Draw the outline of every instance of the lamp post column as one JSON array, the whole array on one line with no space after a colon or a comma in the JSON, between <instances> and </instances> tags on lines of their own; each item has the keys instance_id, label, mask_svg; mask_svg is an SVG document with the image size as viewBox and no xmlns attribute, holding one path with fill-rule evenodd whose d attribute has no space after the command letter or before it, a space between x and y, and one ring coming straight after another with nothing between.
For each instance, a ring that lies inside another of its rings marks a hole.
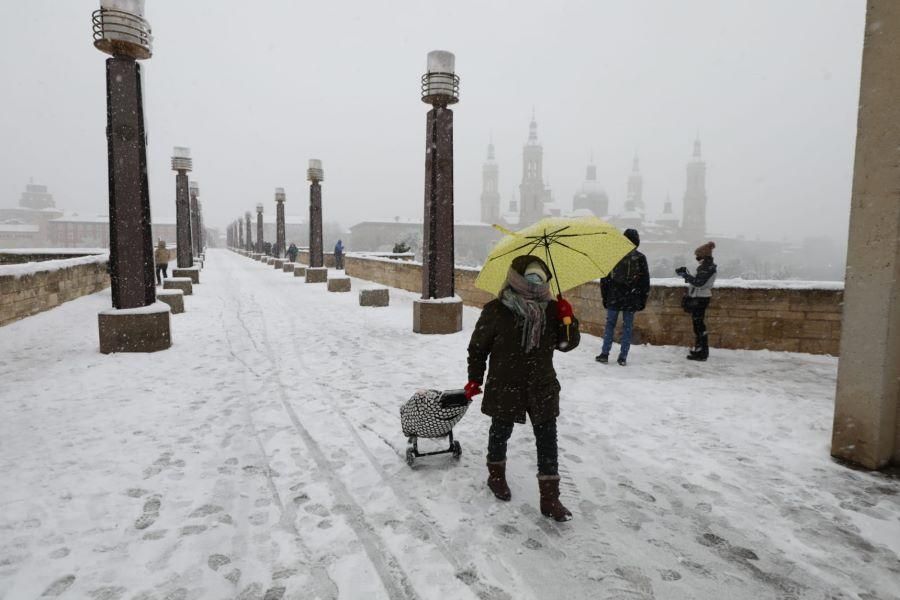
<instances>
[{"instance_id":1,"label":"lamp post column","mask_svg":"<svg viewBox=\"0 0 900 600\"><path fill-rule=\"evenodd\" d=\"M200 222L200 211L198 198L199 196L199 184L195 181L190 181L189 185L190 207L190 219L192 250L193 259L198 259L202 251L202 238Z\"/></svg>"},{"instance_id":2,"label":"lamp post column","mask_svg":"<svg viewBox=\"0 0 900 600\"><path fill-rule=\"evenodd\" d=\"M309 229L309 265L306 271L306 283L319 283L327 281L327 269L324 264L323 233L322 200L321 183L324 179L324 171L322 167L322 161L318 159L310 159L306 177L310 182Z\"/></svg>"},{"instance_id":3,"label":"lamp post column","mask_svg":"<svg viewBox=\"0 0 900 600\"><path fill-rule=\"evenodd\" d=\"M92 16L94 47L112 57L106 60L107 124L108 155L110 272L113 310L101 312L98 316L100 347L101 353L124 352L149 352L165 349L171 346L169 307L156 301L153 248L146 151L146 139L142 92L142 72L137 60L148 59L152 55L150 25L144 18L144 0L120 2L101 0L100 7ZM133 314L120 309L153 308Z\"/></svg>"},{"instance_id":4,"label":"lamp post column","mask_svg":"<svg viewBox=\"0 0 900 600\"><path fill-rule=\"evenodd\" d=\"M445 301L455 297L454 280L455 272L454 241L453 114L448 105L457 103L459 98L459 78L455 73L455 57L451 52L433 51L428 54L428 71L422 78L422 101L432 106L426 121L426 152L424 198L422 297L414 303L414 331L420 333L452 333L462 330L462 301Z\"/></svg>"},{"instance_id":5,"label":"lamp post column","mask_svg":"<svg viewBox=\"0 0 900 600\"><path fill-rule=\"evenodd\" d=\"M257 216L257 251L260 255L264 255L264 235L263 214L264 208L261 203L256 206Z\"/></svg>"},{"instance_id":6,"label":"lamp post column","mask_svg":"<svg viewBox=\"0 0 900 600\"><path fill-rule=\"evenodd\" d=\"M248 252L253 253L255 249L253 243L252 239L251 220L251 215L250 211L245 211L245 240L246 248Z\"/></svg>"},{"instance_id":7,"label":"lamp post column","mask_svg":"<svg viewBox=\"0 0 900 600\"><path fill-rule=\"evenodd\" d=\"M284 204L286 199L286 195L283 188L276 188L275 192L276 208L276 246L274 254L276 258L283 258L285 250L285 223Z\"/></svg>"}]
</instances>

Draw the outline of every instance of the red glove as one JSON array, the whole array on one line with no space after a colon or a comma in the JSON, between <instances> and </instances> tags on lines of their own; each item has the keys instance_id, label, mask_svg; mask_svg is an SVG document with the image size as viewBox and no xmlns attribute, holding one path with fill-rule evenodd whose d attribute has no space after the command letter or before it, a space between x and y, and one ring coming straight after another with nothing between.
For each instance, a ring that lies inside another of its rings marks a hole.
<instances>
[{"instance_id":1,"label":"red glove","mask_svg":"<svg viewBox=\"0 0 900 600\"><path fill-rule=\"evenodd\" d=\"M557 297L557 310L559 319L565 324L568 325L572 323L574 316L572 305L559 294Z\"/></svg>"},{"instance_id":2,"label":"red glove","mask_svg":"<svg viewBox=\"0 0 900 600\"><path fill-rule=\"evenodd\" d=\"M465 396L470 400L475 396L482 393L481 384L475 381L470 381L465 385L464 390Z\"/></svg>"}]
</instances>

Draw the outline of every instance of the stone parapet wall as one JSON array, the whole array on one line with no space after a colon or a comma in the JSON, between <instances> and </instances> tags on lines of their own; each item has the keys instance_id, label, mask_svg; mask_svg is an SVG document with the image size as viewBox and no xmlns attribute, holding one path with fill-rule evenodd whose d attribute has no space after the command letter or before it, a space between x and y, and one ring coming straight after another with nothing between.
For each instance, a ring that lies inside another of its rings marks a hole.
<instances>
[{"instance_id":1,"label":"stone parapet wall","mask_svg":"<svg viewBox=\"0 0 900 600\"><path fill-rule=\"evenodd\" d=\"M789 287L749 288L724 286L716 288L707 318L711 346L720 348L785 351L837 355L841 331L841 315L843 291L839 289L794 289ZM693 341L691 319L680 307L685 287L667 284L652 286L646 309L639 313L635 321L633 342L660 345L691 345ZM355 256L351 254L346 257L346 273L350 276L413 292L421 292L421 264L380 258ZM603 334L606 312L603 308L599 282L591 282L565 293L575 310L583 331L596 335ZM475 287L478 270L457 267L456 272L456 293L466 305L481 307L494 296Z\"/></svg>"},{"instance_id":2,"label":"stone parapet wall","mask_svg":"<svg viewBox=\"0 0 900 600\"><path fill-rule=\"evenodd\" d=\"M105 289L111 284L107 270L108 258L101 256L88 258L94 260L86 263L84 257L60 261L53 261L55 268L24 274L4 274L0 269L0 327L24 318L53 308L67 301ZM75 263L68 266L64 263Z\"/></svg>"}]
</instances>

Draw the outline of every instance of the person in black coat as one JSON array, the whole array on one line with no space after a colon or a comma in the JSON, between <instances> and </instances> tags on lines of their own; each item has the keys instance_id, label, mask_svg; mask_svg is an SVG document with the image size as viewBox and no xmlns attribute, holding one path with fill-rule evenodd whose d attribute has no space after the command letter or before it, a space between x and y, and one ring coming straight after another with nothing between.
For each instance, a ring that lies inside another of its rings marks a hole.
<instances>
[{"instance_id":1,"label":"person in black coat","mask_svg":"<svg viewBox=\"0 0 900 600\"><path fill-rule=\"evenodd\" d=\"M553 355L556 350L567 352L576 348L580 340L579 328L569 303L560 297L554 300L550 291L551 272L543 261L533 256L520 256L513 261L505 285L498 298L486 304L476 325L468 349L468 383L465 389L468 398L479 394L486 369L487 376L481 408L483 413L492 418L487 452L488 486L497 498L507 501L512 498L505 475L507 445L515 423L525 424L527 414L533 426L536 441L541 513L560 521L570 520L571 514L559 500L559 482L556 420L559 414L559 384L553 365Z\"/></svg>"},{"instance_id":2,"label":"person in black coat","mask_svg":"<svg viewBox=\"0 0 900 600\"><path fill-rule=\"evenodd\" d=\"M601 280L601 290L603 305L607 310L607 316L601 352L596 358L598 362L607 363L619 314L622 314L623 328L620 344L620 351L617 362L622 366L626 365L631 342L635 313L644 310L650 290L650 281L648 264L646 258L637 248L641 244L638 230L628 228L623 235L635 245L635 249L625 256L607 276Z\"/></svg>"}]
</instances>

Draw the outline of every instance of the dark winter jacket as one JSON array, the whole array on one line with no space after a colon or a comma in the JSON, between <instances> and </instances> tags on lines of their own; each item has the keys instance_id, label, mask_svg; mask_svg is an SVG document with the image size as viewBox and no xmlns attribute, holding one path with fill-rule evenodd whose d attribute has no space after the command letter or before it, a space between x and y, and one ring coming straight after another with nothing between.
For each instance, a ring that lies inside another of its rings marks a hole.
<instances>
[{"instance_id":1,"label":"dark winter jacket","mask_svg":"<svg viewBox=\"0 0 900 600\"><path fill-rule=\"evenodd\" d=\"M694 276L686 271L679 273L689 285L688 295L692 297L709 298L712 296L712 290L716 277L717 267L712 257L706 257L700 263Z\"/></svg>"},{"instance_id":2,"label":"dark winter jacket","mask_svg":"<svg viewBox=\"0 0 900 600\"><path fill-rule=\"evenodd\" d=\"M566 340L566 327L558 319L556 302L549 302L546 312L546 324L538 347L526 354L522 345L522 327L515 314L497 298L485 306L477 323L468 348L468 380L482 383L488 361L489 367L481 407L484 414L524 424L526 412L534 424L539 424L559 416L559 386L553 364L553 350L569 351L578 346L580 337L577 319L569 326L568 345L563 349L558 346Z\"/></svg>"},{"instance_id":3,"label":"dark winter jacket","mask_svg":"<svg viewBox=\"0 0 900 600\"><path fill-rule=\"evenodd\" d=\"M623 258L614 268L609 275L601 280L601 290L603 306L608 309L635 312L644 310L650 290L650 280L648 264L646 258L642 253L635 249Z\"/></svg>"}]
</instances>

